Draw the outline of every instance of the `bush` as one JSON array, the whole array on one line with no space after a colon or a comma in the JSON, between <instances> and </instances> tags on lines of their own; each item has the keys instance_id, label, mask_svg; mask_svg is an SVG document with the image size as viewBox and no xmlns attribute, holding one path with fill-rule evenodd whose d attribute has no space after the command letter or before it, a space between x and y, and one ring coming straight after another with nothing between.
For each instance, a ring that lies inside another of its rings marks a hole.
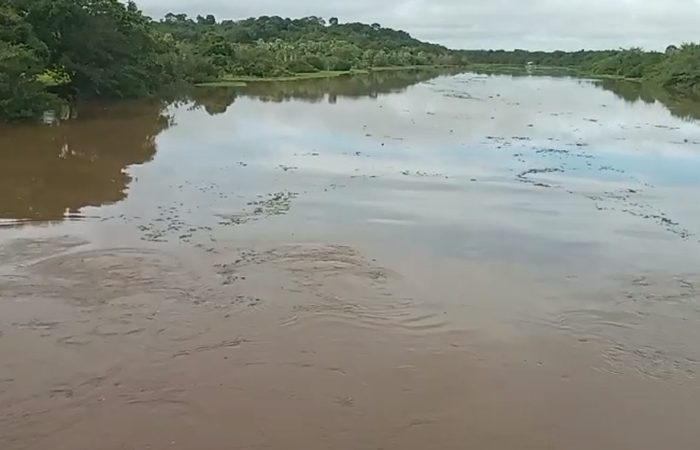
<instances>
[{"instance_id":1,"label":"bush","mask_svg":"<svg viewBox=\"0 0 700 450\"><path fill-rule=\"evenodd\" d=\"M325 70L325 63L322 58L316 55L305 56L305 62L310 66L317 71Z\"/></svg>"},{"instance_id":2,"label":"bush","mask_svg":"<svg viewBox=\"0 0 700 450\"><path fill-rule=\"evenodd\" d=\"M318 69L310 64L304 60L297 60L290 62L287 66L288 70L293 73L303 73L318 72Z\"/></svg>"},{"instance_id":3,"label":"bush","mask_svg":"<svg viewBox=\"0 0 700 450\"><path fill-rule=\"evenodd\" d=\"M0 118L12 120L32 118L57 105L58 101L57 97L47 92L44 84L39 81L39 76L42 71L42 65L32 50L23 45L15 45L0 41Z\"/></svg>"},{"instance_id":4,"label":"bush","mask_svg":"<svg viewBox=\"0 0 700 450\"><path fill-rule=\"evenodd\" d=\"M326 58L326 65L328 70L339 71L347 71L351 69L353 65L349 61L333 56Z\"/></svg>"}]
</instances>

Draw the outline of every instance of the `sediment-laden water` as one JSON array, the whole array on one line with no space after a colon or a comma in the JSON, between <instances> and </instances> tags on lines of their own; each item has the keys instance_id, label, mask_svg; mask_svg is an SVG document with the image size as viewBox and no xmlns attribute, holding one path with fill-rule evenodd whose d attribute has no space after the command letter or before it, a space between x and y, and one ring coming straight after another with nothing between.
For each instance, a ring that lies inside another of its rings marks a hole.
<instances>
[{"instance_id":1,"label":"sediment-laden water","mask_svg":"<svg viewBox=\"0 0 700 450\"><path fill-rule=\"evenodd\" d=\"M0 127L0 448L5 449L397 449L696 449L700 440L700 168L700 107L695 101L634 84L563 77L437 73L418 71L300 82L255 84L237 89L198 89L176 100L80 106L45 123Z\"/></svg>"}]
</instances>

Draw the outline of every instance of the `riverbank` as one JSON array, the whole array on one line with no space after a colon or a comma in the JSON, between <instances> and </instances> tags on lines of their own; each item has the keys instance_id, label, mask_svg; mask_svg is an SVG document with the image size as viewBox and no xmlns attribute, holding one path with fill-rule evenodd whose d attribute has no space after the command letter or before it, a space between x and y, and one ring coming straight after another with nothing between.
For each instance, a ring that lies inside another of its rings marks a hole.
<instances>
[{"instance_id":1,"label":"riverbank","mask_svg":"<svg viewBox=\"0 0 700 450\"><path fill-rule=\"evenodd\" d=\"M676 95L689 96L690 98L697 99L699 95L698 91L694 89L686 89L675 86L665 86L659 80L646 77L631 77L620 75L595 73L591 71L580 68L564 66L540 65L533 65L529 66L521 65L488 63L490 64L477 63L465 65L465 69L477 73L521 75L544 75L567 76L575 77L585 79L630 82L640 84L650 89L663 90Z\"/></svg>"},{"instance_id":2,"label":"riverbank","mask_svg":"<svg viewBox=\"0 0 700 450\"><path fill-rule=\"evenodd\" d=\"M371 73L381 72L415 70L430 70L454 68L479 73L505 74L564 75L604 80L611 80L628 81L641 83L649 80L619 76L595 74L571 67L553 66L525 66L502 64L470 64L462 66L414 65L410 66L394 66L376 67L368 69L354 69L343 71L326 71L299 73L275 77L241 76L225 76L218 80L195 84L199 87L244 87L249 83L272 82L284 82L334 78L343 76L364 75Z\"/></svg>"},{"instance_id":3,"label":"riverbank","mask_svg":"<svg viewBox=\"0 0 700 450\"><path fill-rule=\"evenodd\" d=\"M368 69L354 69L342 71L326 71L297 73L289 75L276 77L238 76L224 76L219 80L201 83L197 83L196 86L203 87L244 87L247 83L262 82L279 82L298 81L314 79L323 79L355 75L364 75L375 72L403 71L408 70L430 70L452 68L458 68L459 66L419 65L414 65L410 66L394 66L376 67Z\"/></svg>"},{"instance_id":4,"label":"riverbank","mask_svg":"<svg viewBox=\"0 0 700 450\"><path fill-rule=\"evenodd\" d=\"M244 86L248 83L253 82L273 82L296 81L311 79L330 78L346 75L363 74L369 73L368 71L352 70L347 71L326 71L303 73L298 73L290 75L274 77L240 76L225 76L219 80L202 83L197 83L197 86L212 87L237 87Z\"/></svg>"},{"instance_id":5,"label":"riverbank","mask_svg":"<svg viewBox=\"0 0 700 450\"><path fill-rule=\"evenodd\" d=\"M465 67L469 70L484 73L509 74L516 74L549 75L553 74L562 75L568 75L583 78L607 80L627 81L636 82L652 82L641 78L634 78L615 75L601 74L597 74L577 68L562 66L543 66L545 65L528 66L504 64L470 64Z\"/></svg>"}]
</instances>

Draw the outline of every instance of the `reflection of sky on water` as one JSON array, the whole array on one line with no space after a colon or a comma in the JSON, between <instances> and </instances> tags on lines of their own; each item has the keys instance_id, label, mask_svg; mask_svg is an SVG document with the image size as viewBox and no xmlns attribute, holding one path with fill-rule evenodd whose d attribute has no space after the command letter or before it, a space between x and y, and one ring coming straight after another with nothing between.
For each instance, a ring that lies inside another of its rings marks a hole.
<instances>
[{"instance_id":1,"label":"reflection of sky on water","mask_svg":"<svg viewBox=\"0 0 700 450\"><path fill-rule=\"evenodd\" d=\"M291 100L279 103L262 102L252 95L240 95L225 113L214 116L186 106L174 109L177 126L160 135L158 161L145 171L166 169L176 178L200 173L199 182L215 180L222 188L244 196L285 189L301 193L288 220L302 220L311 229L323 229L331 223L385 235L394 241L422 242L443 252L474 256L519 254L528 259L556 259L565 254L581 262L602 257L610 243L639 247L640 242L658 242L677 254L685 236L700 234L700 213L686 201L698 186L700 169L700 128L696 122L675 118L661 103L627 102L587 81L567 78L464 75L437 79L407 88L403 93L383 94L373 98L339 98L335 104ZM674 224L665 226L665 216Z\"/></svg>"},{"instance_id":2,"label":"reflection of sky on water","mask_svg":"<svg viewBox=\"0 0 700 450\"><path fill-rule=\"evenodd\" d=\"M381 237L387 242L425 245L442 253L474 257L490 256L554 262L570 259L581 263L608 258L693 259L700 235L700 208L696 208L700 168L700 127L697 121L677 118L660 102L627 101L589 81L562 77L521 77L463 74L410 85L413 78L396 81L389 78L328 82L315 92L313 83L261 85L239 91L206 91L192 102L169 105L173 125L157 135L152 161L124 169L129 176L124 199L113 205L84 208L84 217L133 218L138 229L164 227L163 217L177 217L185 230L193 226L211 226L222 240L239 234L267 236L276 227L315 239L332 232ZM251 204L272 193L297 192L288 214L227 228L219 227L221 218L252 210ZM119 123L111 121L110 135L119 135ZM322 100L337 91L336 103ZM88 133L92 122L82 121Z\"/></svg>"},{"instance_id":3,"label":"reflection of sky on water","mask_svg":"<svg viewBox=\"0 0 700 450\"><path fill-rule=\"evenodd\" d=\"M660 104L624 102L611 92L595 88L590 82L566 78L459 75L453 78L444 78L409 88L407 93L384 95L376 99L339 99L338 104L296 102L264 103L250 97L239 98L225 114L211 117L200 111L175 110L179 125L160 137L161 148L170 153L179 149L187 151L192 134L197 132L197 146L207 148L207 159L221 158L222 163L228 161L232 152L249 163L299 165L299 155L319 152L320 158L303 160L304 167L336 173L349 173L355 169L379 171L423 170L461 176L513 166L513 153L529 154L542 149L567 150L570 154L583 153L593 156L593 169L611 167L655 183L692 184L698 178L693 176L700 164L700 130L696 123L676 119ZM564 162L568 167L581 171L588 168L583 159L558 155L538 155L542 164ZM591 170L585 175L598 179L618 178L607 170Z\"/></svg>"}]
</instances>

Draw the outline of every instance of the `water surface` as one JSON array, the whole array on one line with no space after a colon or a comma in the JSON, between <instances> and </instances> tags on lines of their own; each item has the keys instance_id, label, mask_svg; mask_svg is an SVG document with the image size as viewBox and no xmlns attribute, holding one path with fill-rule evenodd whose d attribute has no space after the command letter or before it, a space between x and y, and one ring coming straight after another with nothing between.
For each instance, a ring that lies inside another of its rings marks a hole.
<instances>
[{"instance_id":1,"label":"water surface","mask_svg":"<svg viewBox=\"0 0 700 450\"><path fill-rule=\"evenodd\" d=\"M416 71L283 83L262 83L234 89L206 88L183 94L179 100L78 106L68 119L45 125L6 126L0 129L0 418L2 448L92 448L98 441L103 448L241 448L431 448L692 449L698 445L700 337L698 295L700 259L700 127L698 102L636 84L557 77Z\"/></svg>"}]
</instances>

